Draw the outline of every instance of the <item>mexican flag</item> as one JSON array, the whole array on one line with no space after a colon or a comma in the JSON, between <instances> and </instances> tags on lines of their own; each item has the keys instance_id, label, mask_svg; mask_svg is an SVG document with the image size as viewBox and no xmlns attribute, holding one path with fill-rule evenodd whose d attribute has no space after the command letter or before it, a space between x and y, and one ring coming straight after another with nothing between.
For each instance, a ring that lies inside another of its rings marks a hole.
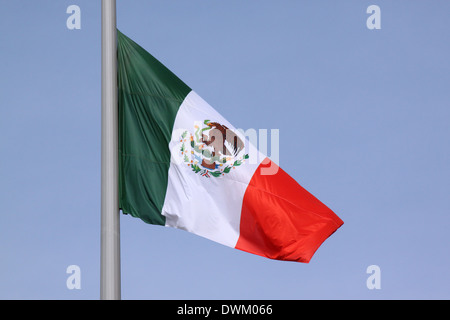
<instances>
[{"instance_id":1,"label":"mexican flag","mask_svg":"<svg viewBox=\"0 0 450 320\"><path fill-rule=\"evenodd\" d=\"M118 31L119 148L119 199L121 212L137 217L150 224L161 225L181 229L234 248L273 259L308 262L322 243L344 223L341 219L250 143L249 139L223 117L186 84L140 46Z\"/></svg>"}]
</instances>

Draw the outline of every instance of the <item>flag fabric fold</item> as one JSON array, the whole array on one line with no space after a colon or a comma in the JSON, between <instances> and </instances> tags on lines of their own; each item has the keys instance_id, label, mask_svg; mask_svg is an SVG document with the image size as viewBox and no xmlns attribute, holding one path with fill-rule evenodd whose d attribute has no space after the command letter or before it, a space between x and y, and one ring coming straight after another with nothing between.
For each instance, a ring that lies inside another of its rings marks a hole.
<instances>
[{"instance_id":1,"label":"flag fabric fold","mask_svg":"<svg viewBox=\"0 0 450 320\"><path fill-rule=\"evenodd\" d=\"M119 206L123 213L139 218L148 223L181 229L234 248L273 259L308 262L322 243L343 224L342 220L326 206L302 187L276 164L254 147L246 137L173 73L136 43L118 31L118 83L119 105Z\"/></svg>"}]
</instances>

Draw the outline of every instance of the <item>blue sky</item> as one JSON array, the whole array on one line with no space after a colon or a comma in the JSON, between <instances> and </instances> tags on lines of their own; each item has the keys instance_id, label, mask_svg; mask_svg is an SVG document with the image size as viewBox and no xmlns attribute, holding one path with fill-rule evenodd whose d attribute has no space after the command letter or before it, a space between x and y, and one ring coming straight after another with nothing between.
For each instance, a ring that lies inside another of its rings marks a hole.
<instances>
[{"instance_id":1,"label":"blue sky","mask_svg":"<svg viewBox=\"0 0 450 320\"><path fill-rule=\"evenodd\" d=\"M449 165L450 115L450 52L448 15L449 1L338 1L260 0L238 1L174 0L130 1L118 0L118 27L162 62L238 128L280 129L280 166L342 218L346 223L321 246L309 264L274 261L229 248L180 230L148 225L129 216L121 216L122 299L449 299L450 169ZM0 0L0 155L0 200L3 208L0 217L0 299L99 299L100 268L100 90L101 64L100 1ZM66 8L73 3L81 8L81 30L68 30ZM381 8L381 30L368 30L366 8L374 3ZM81 271L81 290L68 290L66 267L77 264ZM379 265L381 272L381 290L369 290L366 285L369 265Z\"/></svg>"}]
</instances>

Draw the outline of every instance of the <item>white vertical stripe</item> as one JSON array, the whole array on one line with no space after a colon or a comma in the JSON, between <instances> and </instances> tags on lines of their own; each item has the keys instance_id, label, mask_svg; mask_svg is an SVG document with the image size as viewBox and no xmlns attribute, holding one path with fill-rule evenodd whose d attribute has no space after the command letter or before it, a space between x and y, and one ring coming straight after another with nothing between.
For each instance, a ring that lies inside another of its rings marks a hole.
<instances>
[{"instance_id":1,"label":"white vertical stripe","mask_svg":"<svg viewBox=\"0 0 450 320\"><path fill-rule=\"evenodd\" d=\"M162 213L166 218L166 226L182 229L231 247L235 246L239 236L239 227L243 197L248 184L259 164L265 157L239 133L238 134L245 143L251 159L246 160L242 165L232 169L229 173L217 178L212 176L208 178L196 173L180 158L180 136L186 130L193 134L195 124L202 126L205 119L225 125L232 130L236 129L195 92L191 92L186 98L180 107L175 122L170 145L172 156L167 191Z\"/></svg>"}]
</instances>

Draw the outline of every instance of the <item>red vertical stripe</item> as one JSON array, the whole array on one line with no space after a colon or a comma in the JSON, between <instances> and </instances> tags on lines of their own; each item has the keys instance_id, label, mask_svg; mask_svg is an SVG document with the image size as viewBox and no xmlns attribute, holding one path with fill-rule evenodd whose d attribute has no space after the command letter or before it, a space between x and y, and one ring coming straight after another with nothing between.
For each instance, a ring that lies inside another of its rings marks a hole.
<instances>
[{"instance_id":1,"label":"red vertical stripe","mask_svg":"<svg viewBox=\"0 0 450 320\"><path fill-rule=\"evenodd\" d=\"M238 249L273 259L305 262L309 262L315 252L323 242L343 224L342 220L333 212L316 198L302 187L292 178L267 157L255 172L244 195L240 225L240 236L236 245ZM263 170L270 166L277 174L264 174Z\"/></svg>"}]
</instances>

